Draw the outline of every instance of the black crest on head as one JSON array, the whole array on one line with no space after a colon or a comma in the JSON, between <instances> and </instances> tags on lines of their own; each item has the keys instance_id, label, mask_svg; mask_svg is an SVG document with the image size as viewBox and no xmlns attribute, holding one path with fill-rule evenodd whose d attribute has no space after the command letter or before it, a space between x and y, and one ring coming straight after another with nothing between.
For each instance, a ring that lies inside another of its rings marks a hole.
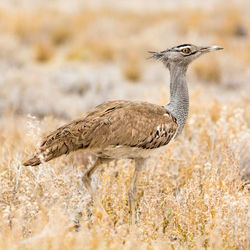
<instances>
[{"instance_id":1,"label":"black crest on head","mask_svg":"<svg viewBox=\"0 0 250 250\"><path fill-rule=\"evenodd\" d=\"M189 46L193 46L190 44L181 44L183 45L179 45L174 48L179 48Z\"/></svg>"}]
</instances>

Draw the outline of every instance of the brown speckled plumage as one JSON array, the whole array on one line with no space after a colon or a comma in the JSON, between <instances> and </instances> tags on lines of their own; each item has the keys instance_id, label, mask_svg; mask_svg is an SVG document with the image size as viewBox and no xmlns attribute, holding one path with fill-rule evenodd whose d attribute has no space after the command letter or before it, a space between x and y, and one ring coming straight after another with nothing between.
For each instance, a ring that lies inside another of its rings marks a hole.
<instances>
[{"instance_id":1,"label":"brown speckled plumage","mask_svg":"<svg viewBox=\"0 0 250 250\"><path fill-rule=\"evenodd\" d=\"M42 159L48 161L61 155L66 154L79 149L84 149L91 152L99 157L106 158L136 158L138 153L137 149L145 149L145 159L151 148L152 150L168 144L176 132L177 128L176 119L172 116L170 112L163 107L145 102L115 101L110 101L97 106L82 118L73 121L57 129L44 138L39 149L34 157L23 164L34 166L40 164ZM121 148L124 149L120 157Z\"/></svg>"}]
</instances>

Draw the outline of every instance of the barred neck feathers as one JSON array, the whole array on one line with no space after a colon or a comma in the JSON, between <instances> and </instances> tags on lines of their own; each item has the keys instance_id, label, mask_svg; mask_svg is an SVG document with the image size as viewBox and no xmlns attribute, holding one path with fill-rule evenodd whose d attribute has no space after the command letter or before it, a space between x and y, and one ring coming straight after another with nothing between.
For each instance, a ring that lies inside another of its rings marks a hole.
<instances>
[{"instance_id":1,"label":"barred neck feathers","mask_svg":"<svg viewBox=\"0 0 250 250\"><path fill-rule=\"evenodd\" d=\"M181 133L185 125L188 116L189 106L189 98L188 89L186 81L186 75L187 65L180 65L176 64L178 65L172 65L169 67L170 73L170 101L166 106L165 104L165 108L169 110L177 120L178 128L176 135L177 136Z\"/></svg>"}]
</instances>

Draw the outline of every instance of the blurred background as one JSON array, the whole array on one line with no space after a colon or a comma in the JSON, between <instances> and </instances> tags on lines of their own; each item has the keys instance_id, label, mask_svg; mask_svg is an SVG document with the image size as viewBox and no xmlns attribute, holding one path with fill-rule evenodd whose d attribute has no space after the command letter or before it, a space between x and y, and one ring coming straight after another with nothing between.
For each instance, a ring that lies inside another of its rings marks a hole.
<instances>
[{"instance_id":1,"label":"blurred background","mask_svg":"<svg viewBox=\"0 0 250 250\"><path fill-rule=\"evenodd\" d=\"M70 1L60 0L0 0L0 114L13 113L20 115L32 114L40 118L50 115L64 119L70 119L83 114L90 108L106 100L115 99L145 100L161 104L167 103L168 98L168 87L169 75L164 66L157 62L148 59L147 50L163 50L173 46L185 43L192 43L198 45L219 45L225 47L222 52L209 54L194 62L188 73L189 85L194 98L198 95L206 102L217 101L221 103L234 102L246 110L250 108L249 92L250 68L250 1L241 0L230 1L226 0L217 1L213 0L206 1L158 0L105 0L74 0ZM250 114L246 112L245 117L250 121Z\"/></svg>"}]
</instances>

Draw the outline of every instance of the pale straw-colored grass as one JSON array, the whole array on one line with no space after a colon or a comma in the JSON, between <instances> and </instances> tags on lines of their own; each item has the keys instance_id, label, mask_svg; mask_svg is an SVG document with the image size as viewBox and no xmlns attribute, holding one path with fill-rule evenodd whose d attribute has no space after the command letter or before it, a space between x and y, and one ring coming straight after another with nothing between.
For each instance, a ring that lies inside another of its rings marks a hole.
<instances>
[{"instance_id":1,"label":"pale straw-colored grass","mask_svg":"<svg viewBox=\"0 0 250 250\"><path fill-rule=\"evenodd\" d=\"M21 163L30 153L38 142L41 135L57 125L58 121L48 118L44 119L40 122L33 117L24 118L13 116L7 116L2 119L0 135L1 144L0 157L0 213L1 217L0 226L0 248L5 249L129 249L166 249L177 248L244 249L248 249L249 217L249 204L247 187L242 187L243 183L239 174L240 150L245 141L250 139L248 124L244 119L243 110L234 105L223 105L218 101L208 104L198 94L193 99L189 121L183 134L161 154L150 160L139 178L137 221L135 232L130 232L128 221L128 213L127 190L132 176L133 164L127 160L122 160L99 169L95 175L93 182L105 208L114 224L113 228L106 222L91 201L90 197L82 185L81 179L83 171L86 167L82 165L80 160L81 154L64 157L36 167L23 167ZM82 212L79 231L75 233L73 220L78 216Z\"/></svg>"}]
</instances>

